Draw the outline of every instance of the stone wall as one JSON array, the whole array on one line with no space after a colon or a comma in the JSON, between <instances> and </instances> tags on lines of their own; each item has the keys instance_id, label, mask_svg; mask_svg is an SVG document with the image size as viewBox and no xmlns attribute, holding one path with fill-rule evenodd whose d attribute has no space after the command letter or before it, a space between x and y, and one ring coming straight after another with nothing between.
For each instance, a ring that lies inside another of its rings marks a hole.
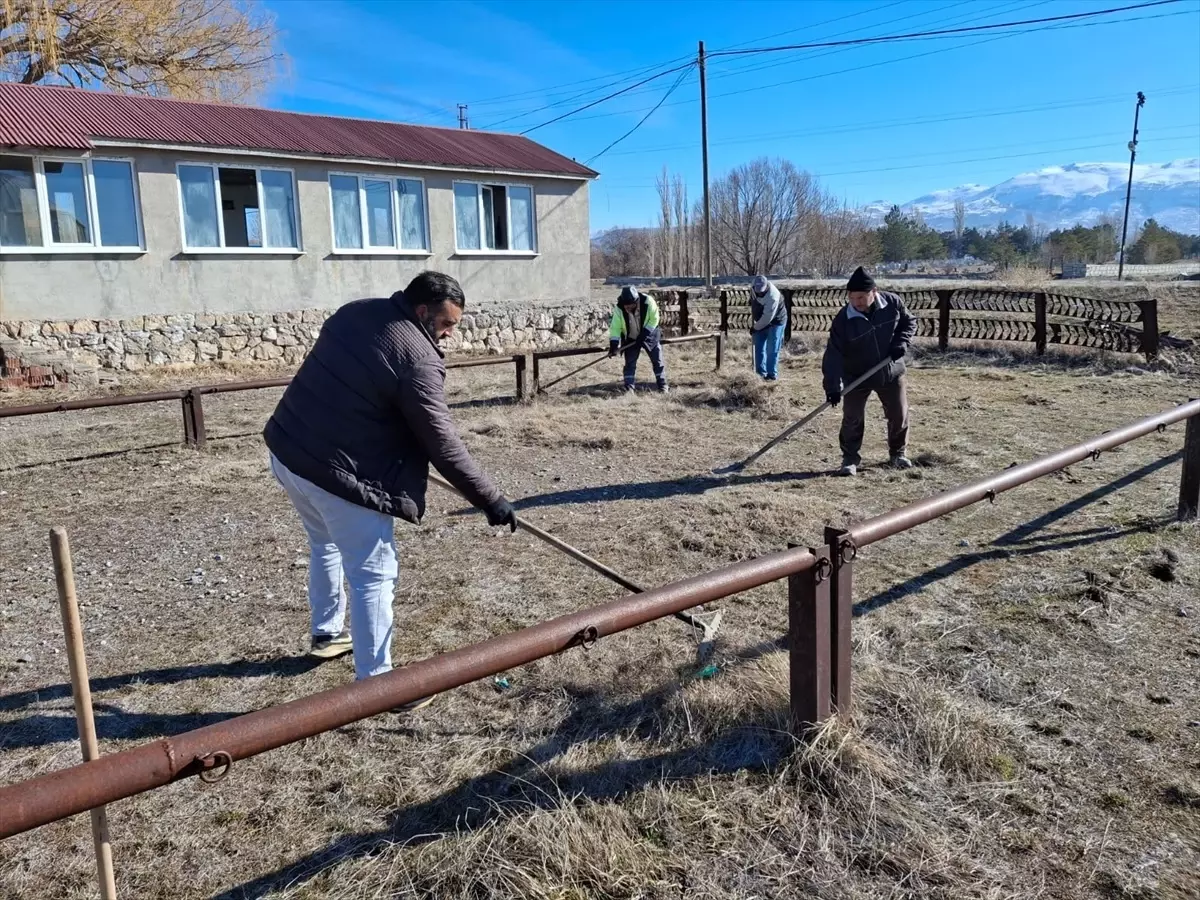
<instances>
[{"instance_id":1,"label":"stone wall","mask_svg":"<svg viewBox=\"0 0 1200 900\"><path fill-rule=\"evenodd\" d=\"M308 351L332 309L311 309L276 313L258 313L155 315L116 320L30 321L0 323L0 338L7 337L11 346L63 357L84 366L130 371L165 365L186 366L222 361L281 361L288 365L298 363ZM496 302L469 305L460 327L444 347L450 352L509 353L526 349L541 349L599 340L606 335L612 307L594 303Z\"/></svg>"}]
</instances>

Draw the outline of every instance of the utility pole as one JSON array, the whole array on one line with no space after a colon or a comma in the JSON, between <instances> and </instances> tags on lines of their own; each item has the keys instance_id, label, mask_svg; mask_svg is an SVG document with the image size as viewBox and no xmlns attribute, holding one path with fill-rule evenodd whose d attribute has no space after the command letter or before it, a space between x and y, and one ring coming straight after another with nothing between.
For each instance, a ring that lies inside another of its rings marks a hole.
<instances>
[{"instance_id":1,"label":"utility pole","mask_svg":"<svg viewBox=\"0 0 1200 900\"><path fill-rule=\"evenodd\" d=\"M458 117L459 129L465 130L469 128L467 116L467 105L463 104L458 104Z\"/></svg>"},{"instance_id":2,"label":"utility pole","mask_svg":"<svg viewBox=\"0 0 1200 900\"><path fill-rule=\"evenodd\" d=\"M705 275L706 295L711 296L713 289L712 264L711 217L708 150L705 49L703 40L698 43L698 61L700 96L702 142L703 187L705 259Z\"/></svg>"},{"instance_id":3,"label":"utility pole","mask_svg":"<svg viewBox=\"0 0 1200 900\"><path fill-rule=\"evenodd\" d=\"M1127 144L1130 151L1130 162L1125 205L1124 218L1119 257L1118 280L1123 280L1123 272L1131 193L1138 134L1138 126L1140 110L1144 105L1146 97L1140 90L1137 94L1137 101L1135 109L1135 116L1132 140Z\"/></svg>"}]
</instances>

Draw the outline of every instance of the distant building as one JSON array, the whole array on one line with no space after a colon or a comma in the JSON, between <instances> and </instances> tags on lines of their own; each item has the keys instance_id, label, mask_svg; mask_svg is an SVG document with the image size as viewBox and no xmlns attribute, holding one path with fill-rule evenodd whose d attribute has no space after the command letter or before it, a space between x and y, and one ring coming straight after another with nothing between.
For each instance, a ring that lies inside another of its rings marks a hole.
<instances>
[{"instance_id":1,"label":"distant building","mask_svg":"<svg viewBox=\"0 0 1200 900\"><path fill-rule=\"evenodd\" d=\"M598 173L524 137L52 87L0 83L0 320L117 319L144 314L263 311L336 306L353 298L391 294L424 268L443 270L461 280L469 300L584 299L589 293L589 183Z\"/></svg>"}]
</instances>

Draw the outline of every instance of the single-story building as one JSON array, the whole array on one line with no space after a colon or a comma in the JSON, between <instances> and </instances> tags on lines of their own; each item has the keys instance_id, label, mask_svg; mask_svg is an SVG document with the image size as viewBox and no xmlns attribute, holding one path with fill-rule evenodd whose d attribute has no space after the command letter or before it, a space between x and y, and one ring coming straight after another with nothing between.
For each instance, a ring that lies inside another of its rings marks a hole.
<instances>
[{"instance_id":1,"label":"single-story building","mask_svg":"<svg viewBox=\"0 0 1200 900\"><path fill-rule=\"evenodd\" d=\"M597 172L521 136L11 83L0 83L0 321L103 319L186 313L272 312L339 305L355 298L391 293L424 268L443 270L461 281L469 300L583 300L589 293L589 184Z\"/></svg>"}]
</instances>

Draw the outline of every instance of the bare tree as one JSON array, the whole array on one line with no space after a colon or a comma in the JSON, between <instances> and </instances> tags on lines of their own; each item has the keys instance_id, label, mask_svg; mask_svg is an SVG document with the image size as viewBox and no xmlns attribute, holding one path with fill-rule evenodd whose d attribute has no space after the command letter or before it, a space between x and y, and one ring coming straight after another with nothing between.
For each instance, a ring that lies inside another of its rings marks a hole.
<instances>
[{"instance_id":1,"label":"bare tree","mask_svg":"<svg viewBox=\"0 0 1200 900\"><path fill-rule=\"evenodd\" d=\"M848 274L855 266L874 262L868 225L862 215L830 195L823 195L821 209L813 218L807 230L807 253L812 266L823 276L830 277Z\"/></svg>"},{"instance_id":2,"label":"bare tree","mask_svg":"<svg viewBox=\"0 0 1200 900\"><path fill-rule=\"evenodd\" d=\"M276 47L279 35L271 12L252 0L0 0L0 78L28 84L55 83L84 87L100 86L114 91L194 99L242 101L258 95L285 62Z\"/></svg>"},{"instance_id":3,"label":"bare tree","mask_svg":"<svg viewBox=\"0 0 1200 900\"><path fill-rule=\"evenodd\" d=\"M745 274L771 273L792 262L808 225L819 206L818 192L812 178L788 161L762 158L736 168L710 187L714 249L721 259L722 266L738 270Z\"/></svg>"},{"instance_id":4,"label":"bare tree","mask_svg":"<svg viewBox=\"0 0 1200 900\"><path fill-rule=\"evenodd\" d=\"M953 210L953 230L955 247L954 252L956 256L962 256L964 253L963 242L963 237L965 233L965 222L966 218L965 203L961 198L955 198Z\"/></svg>"}]
</instances>

